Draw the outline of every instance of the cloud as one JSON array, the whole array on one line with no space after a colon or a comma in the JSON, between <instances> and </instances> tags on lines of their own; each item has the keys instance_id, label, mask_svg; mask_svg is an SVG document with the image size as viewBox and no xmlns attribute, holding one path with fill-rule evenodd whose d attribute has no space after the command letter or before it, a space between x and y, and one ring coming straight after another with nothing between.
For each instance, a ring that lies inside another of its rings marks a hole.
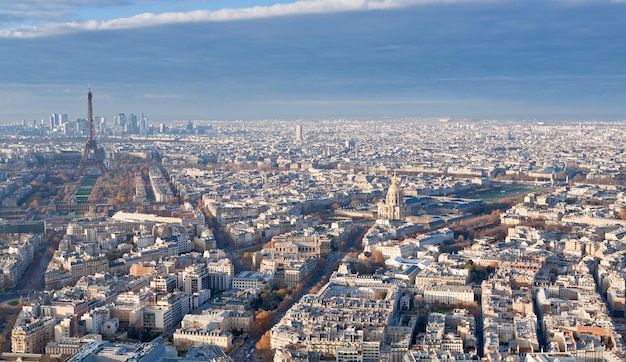
<instances>
[{"instance_id":1,"label":"cloud","mask_svg":"<svg viewBox=\"0 0 626 362\"><path fill-rule=\"evenodd\" d=\"M418 5L460 3L497 2L502 0L302 0L291 3L277 4L267 6L259 6L243 8L226 8L218 10L201 10L181 12L149 13L144 13L133 16L108 20L90 20L84 21L47 23L36 25L26 25L13 28L0 30L0 38L32 38L85 31L98 31L128 29L163 25L205 22L221 22L286 16L295 15L380 10L394 9ZM34 18L40 18L31 7L27 6L22 16L32 10ZM67 0L58 0L54 3L69 5ZM109 0L109 4L120 2L115 0Z\"/></svg>"},{"instance_id":2,"label":"cloud","mask_svg":"<svg viewBox=\"0 0 626 362\"><path fill-rule=\"evenodd\" d=\"M75 17L75 12L81 9L88 8L93 8L98 9L110 7L132 5L126 0L82 0L79 4L74 0L21 0L19 1L3 3L0 9L0 24L5 23L21 23L26 22L30 23L43 21L54 22L60 22Z\"/></svg>"},{"instance_id":3,"label":"cloud","mask_svg":"<svg viewBox=\"0 0 626 362\"><path fill-rule=\"evenodd\" d=\"M93 7L107 7L114 6L131 5L133 1L127 0L83 0L79 1L73 0L21 0L19 1L3 3L0 12L20 11L25 13L31 11L58 10L73 10L78 8Z\"/></svg>"}]
</instances>

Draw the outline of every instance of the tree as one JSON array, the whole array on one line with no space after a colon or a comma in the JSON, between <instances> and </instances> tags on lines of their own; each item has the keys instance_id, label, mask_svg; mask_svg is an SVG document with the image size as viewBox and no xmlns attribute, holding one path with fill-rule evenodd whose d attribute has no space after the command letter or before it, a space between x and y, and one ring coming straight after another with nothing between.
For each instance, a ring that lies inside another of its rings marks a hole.
<instances>
[{"instance_id":1,"label":"tree","mask_svg":"<svg viewBox=\"0 0 626 362\"><path fill-rule=\"evenodd\" d=\"M373 298L376 300L381 300L385 298L386 298L387 294L388 293L384 290L376 290L374 293Z\"/></svg>"},{"instance_id":2,"label":"tree","mask_svg":"<svg viewBox=\"0 0 626 362\"><path fill-rule=\"evenodd\" d=\"M621 209L618 213L618 217L623 220L626 220L626 209Z\"/></svg>"},{"instance_id":3,"label":"tree","mask_svg":"<svg viewBox=\"0 0 626 362\"><path fill-rule=\"evenodd\" d=\"M93 193L93 201L99 202L97 201L102 201L104 197L104 195L101 189L100 188L97 192Z\"/></svg>"},{"instance_id":4,"label":"tree","mask_svg":"<svg viewBox=\"0 0 626 362\"><path fill-rule=\"evenodd\" d=\"M326 268L327 264L327 260L322 258L319 258L317 262L317 271L321 272Z\"/></svg>"},{"instance_id":5,"label":"tree","mask_svg":"<svg viewBox=\"0 0 626 362\"><path fill-rule=\"evenodd\" d=\"M289 290L288 289L283 287L284 288L281 288L275 292L279 299L282 300L289 294Z\"/></svg>"},{"instance_id":6,"label":"tree","mask_svg":"<svg viewBox=\"0 0 626 362\"><path fill-rule=\"evenodd\" d=\"M270 328L273 322L275 314L274 311L267 311L261 310L255 317L251 328L250 329L250 335L254 337L260 336L266 331Z\"/></svg>"},{"instance_id":7,"label":"tree","mask_svg":"<svg viewBox=\"0 0 626 362\"><path fill-rule=\"evenodd\" d=\"M270 332L268 329L263 335L256 344L256 349L259 351L269 351L271 348Z\"/></svg>"},{"instance_id":8,"label":"tree","mask_svg":"<svg viewBox=\"0 0 626 362\"><path fill-rule=\"evenodd\" d=\"M293 300L294 299L290 296L292 295L288 295L278 304L277 309L277 310L282 311L286 311L290 306Z\"/></svg>"},{"instance_id":9,"label":"tree","mask_svg":"<svg viewBox=\"0 0 626 362\"><path fill-rule=\"evenodd\" d=\"M252 270L252 253L250 252L244 252L241 258L241 261L244 266L250 270Z\"/></svg>"},{"instance_id":10,"label":"tree","mask_svg":"<svg viewBox=\"0 0 626 362\"><path fill-rule=\"evenodd\" d=\"M374 264L380 266L384 265L384 257L381 251L377 250L373 250L371 254L371 257Z\"/></svg>"},{"instance_id":11,"label":"tree","mask_svg":"<svg viewBox=\"0 0 626 362\"><path fill-rule=\"evenodd\" d=\"M324 284L320 282L317 283L317 284L310 289L309 293L312 294L316 294L320 291Z\"/></svg>"}]
</instances>

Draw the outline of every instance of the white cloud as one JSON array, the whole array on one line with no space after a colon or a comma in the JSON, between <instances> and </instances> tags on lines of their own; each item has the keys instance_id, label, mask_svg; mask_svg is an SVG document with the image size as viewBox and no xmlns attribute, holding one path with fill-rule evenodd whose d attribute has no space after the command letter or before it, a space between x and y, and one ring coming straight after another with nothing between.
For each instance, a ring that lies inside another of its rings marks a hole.
<instances>
[{"instance_id":1,"label":"white cloud","mask_svg":"<svg viewBox=\"0 0 626 362\"><path fill-rule=\"evenodd\" d=\"M496 2L500 0L301 0L292 3L258 6L246 8L227 8L219 10L201 10L185 12L145 13L129 17L98 21L92 20L76 22L48 23L0 30L0 38L31 38L84 31L94 31L127 29L172 24L207 22L219 22L308 14L379 10L393 9L416 5L482 2Z\"/></svg>"},{"instance_id":2,"label":"white cloud","mask_svg":"<svg viewBox=\"0 0 626 362\"><path fill-rule=\"evenodd\" d=\"M85 8L98 9L133 5L127 0L82 0L78 2L75 0L20 0L18 1L4 1L0 7L0 26L3 22L20 23L26 22L31 24L45 22L55 22L66 21L77 17L77 12Z\"/></svg>"}]
</instances>

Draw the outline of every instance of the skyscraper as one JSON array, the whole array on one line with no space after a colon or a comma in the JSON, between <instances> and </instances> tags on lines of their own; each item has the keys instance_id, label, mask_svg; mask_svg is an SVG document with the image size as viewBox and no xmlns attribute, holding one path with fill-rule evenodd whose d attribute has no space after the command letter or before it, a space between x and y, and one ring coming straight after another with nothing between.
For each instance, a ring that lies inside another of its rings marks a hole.
<instances>
[{"instance_id":1,"label":"skyscraper","mask_svg":"<svg viewBox=\"0 0 626 362\"><path fill-rule=\"evenodd\" d=\"M141 118L139 126L139 133L144 135L148 133L148 121L146 116L142 113L141 116Z\"/></svg>"},{"instance_id":2,"label":"skyscraper","mask_svg":"<svg viewBox=\"0 0 626 362\"><path fill-rule=\"evenodd\" d=\"M60 122L59 114L53 113L52 114L49 119L49 128L51 131L56 129Z\"/></svg>"},{"instance_id":3,"label":"skyscraper","mask_svg":"<svg viewBox=\"0 0 626 362\"><path fill-rule=\"evenodd\" d=\"M303 140L302 126L301 124L297 124L295 130L295 141L298 142L302 142Z\"/></svg>"},{"instance_id":4,"label":"skyscraper","mask_svg":"<svg viewBox=\"0 0 626 362\"><path fill-rule=\"evenodd\" d=\"M119 113L118 115L114 116L114 120L113 131L114 134L119 135L124 134L126 125L126 115L123 113Z\"/></svg>"}]
</instances>

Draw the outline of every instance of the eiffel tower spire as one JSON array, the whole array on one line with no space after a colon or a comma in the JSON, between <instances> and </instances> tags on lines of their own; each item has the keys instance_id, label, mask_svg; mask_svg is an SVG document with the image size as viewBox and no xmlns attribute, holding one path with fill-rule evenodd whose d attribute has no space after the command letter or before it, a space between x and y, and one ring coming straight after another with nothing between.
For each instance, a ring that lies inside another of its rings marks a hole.
<instances>
[{"instance_id":1,"label":"eiffel tower spire","mask_svg":"<svg viewBox=\"0 0 626 362\"><path fill-rule=\"evenodd\" d=\"M106 169L103 163L94 135L92 100L92 95L90 87L87 94L88 104L88 137L79 167L79 171L83 174L106 174Z\"/></svg>"}]
</instances>

